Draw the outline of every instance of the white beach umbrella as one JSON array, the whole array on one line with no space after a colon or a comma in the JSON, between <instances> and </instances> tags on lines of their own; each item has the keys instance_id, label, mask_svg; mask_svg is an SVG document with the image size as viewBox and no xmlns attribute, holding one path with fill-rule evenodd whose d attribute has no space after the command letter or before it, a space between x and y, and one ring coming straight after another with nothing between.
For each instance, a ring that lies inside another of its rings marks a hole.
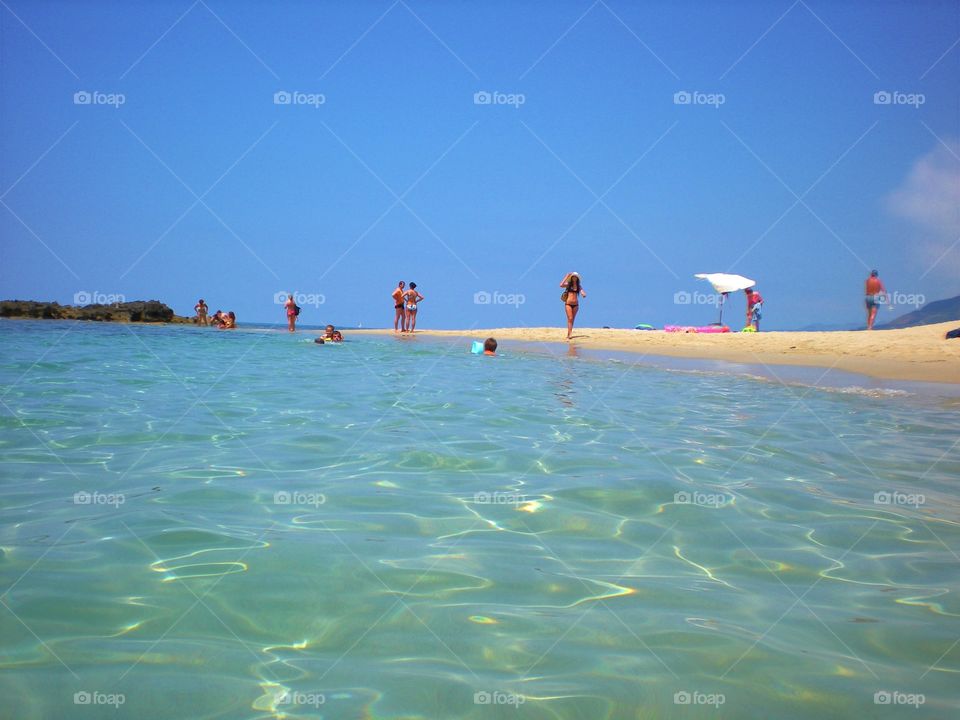
<instances>
[{"instance_id":1,"label":"white beach umbrella","mask_svg":"<svg viewBox=\"0 0 960 720\"><path fill-rule=\"evenodd\" d=\"M718 324L722 324L722 318L723 304L728 293L743 290L752 287L756 284L755 281L740 275L723 273L702 273L694 275L697 278L707 280L721 296L720 313Z\"/></svg>"}]
</instances>

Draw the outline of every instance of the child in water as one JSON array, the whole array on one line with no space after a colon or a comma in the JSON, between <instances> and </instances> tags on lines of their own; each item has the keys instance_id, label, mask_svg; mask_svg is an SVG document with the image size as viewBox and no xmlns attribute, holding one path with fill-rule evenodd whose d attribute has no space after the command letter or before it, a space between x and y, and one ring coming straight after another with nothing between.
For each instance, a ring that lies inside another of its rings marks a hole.
<instances>
[{"instance_id":1,"label":"child in water","mask_svg":"<svg viewBox=\"0 0 960 720\"><path fill-rule=\"evenodd\" d=\"M481 345L481 341L473 341L471 348L471 352L475 354L482 354L488 356L495 356L497 347L497 341L492 337L486 339Z\"/></svg>"},{"instance_id":2,"label":"child in water","mask_svg":"<svg viewBox=\"0 0 960 720\"><path fill-rule=\"evenodd\" d=\"M338 343L342 342L343 338L341 332L335 329L334 325L327 325L323 336L316 338L314 342L317 344L324 344L328 342Z\"/></svg>"}]
</instances>

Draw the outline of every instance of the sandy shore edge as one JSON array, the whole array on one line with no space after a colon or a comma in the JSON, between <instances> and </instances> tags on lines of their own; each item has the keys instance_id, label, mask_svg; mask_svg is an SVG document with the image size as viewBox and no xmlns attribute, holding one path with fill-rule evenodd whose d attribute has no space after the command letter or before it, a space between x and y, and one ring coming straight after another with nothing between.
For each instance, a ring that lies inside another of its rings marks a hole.
<instances>
[{"instance_id":1,"label":"sandy shore edge","mask_svg":"<svg viewBox=\"0 0 960 720\"><path fill-rule=\"evenodd\" d=\"M706 334L687 334L621 329L576 328L573 341L566 341L566 329L545 327L462 330L417 330L416 335L430 337L462 337L481 340L487 337L533 343L570 344L587 349L624 351L633 353L765 365L785 365L819 367L863 374L882 379L960 384L960 339L944 340L947 331L960 326L958 321L894 330L816 332L781 332ZM394 335L393 329L353 330L349 334Z\"/></svg>"}]
</instances>

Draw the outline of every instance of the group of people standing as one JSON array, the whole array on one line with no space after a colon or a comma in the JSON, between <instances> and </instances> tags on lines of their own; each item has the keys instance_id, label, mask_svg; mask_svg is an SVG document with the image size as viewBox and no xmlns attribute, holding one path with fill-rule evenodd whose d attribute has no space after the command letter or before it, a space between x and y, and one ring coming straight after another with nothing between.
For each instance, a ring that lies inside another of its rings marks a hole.
<instances>
[{"instance_id":1,"label":"group of people standing","mask_svg":"<svg viewBox=\"0 0 960 720\"><path fill-rule=\"evenodd\" d=\"M418 290L415 281L408 284L401 280L391 294L395 311L394 332L409 333L415 332L419 303L426 299ZM587 297L578 271L566 274L560 284L562 289L561 298L564 305L567 323L567 340L572 339L573 328L579 309L580 299ZM865 293L867 316L867 329L872 330L879 306L883 301L886 291L877 271L873 270L866 282ZM196 324L206 326L211 325L220 329L232 329L236 327L236 317L233 311L225 313L218 309L213 316L208 317L208 307L202 297L194 307ZM758 332L763 299L755 286L745 290L747 305L747 328ZM300 310L291 293L285 303L288 331L294 332ZM328 334L333 327L328 325Z\"/></svg>"},{"instance_id":2,"label":"group of people standing","mask_svg":"<svg viewBox=\"0 0 960 720\"><path fill-rule=\"evenodd\" d=\"M236 326L236 317L233 311L225 313L218 309L213 316L208 317L209 308L202 297L194 307L196 315L195 320L198 325L215 327L219 329L234 329Z\"/></svg>"},{"instance_id":3,"label":"group of people standing","mask_svg":"<svg viewBox=\"0 0 960 720\"><path fill-rule=\"evenodd\" d=\"M411 282L407 290L405 282L401 280L391 294L394 304L395 313L394 328L395 332L410 333L415 332L418 308L419 303L426 299L418 292L416 282Z\"/></svg>"}]
</instances>

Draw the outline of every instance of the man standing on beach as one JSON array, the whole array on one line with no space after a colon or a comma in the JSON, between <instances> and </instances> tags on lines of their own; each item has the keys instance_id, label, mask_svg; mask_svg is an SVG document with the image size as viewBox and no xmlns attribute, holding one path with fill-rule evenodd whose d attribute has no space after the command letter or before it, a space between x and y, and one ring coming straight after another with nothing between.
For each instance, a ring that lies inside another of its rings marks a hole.
<instances>
[{"instance_id":1,"label":"man standing on beach","mask_svg":"<svg viewBox=\"0 0 960 720\"><path fill-rule=\"evenodd\" d=\"M404 310L404 292L405 282L401 280L398 285L391 294L394 303L395 314L394 329L396 333L399 329L406 330L406 318Z\"/></svg>"},{"instance_id":2,"label":"man standing on beach","mask_svg":"<svg viewBox=\"0 0 960 720\"><path fill-rule=\"evenodd\" d=\"M867 330L872 330L880 303L881 303L886 292L884 285L878 276L878 271L874 269L866 281L865 288L865 300L867 315Z\"/></svg>"}]
</instances>

